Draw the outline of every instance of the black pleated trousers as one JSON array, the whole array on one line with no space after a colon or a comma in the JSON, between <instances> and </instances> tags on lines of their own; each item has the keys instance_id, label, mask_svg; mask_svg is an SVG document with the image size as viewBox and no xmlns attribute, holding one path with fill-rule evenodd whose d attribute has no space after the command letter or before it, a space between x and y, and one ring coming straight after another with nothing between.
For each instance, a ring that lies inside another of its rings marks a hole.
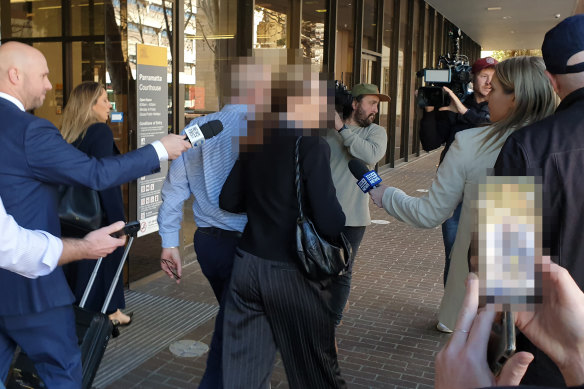
<instances>
[{"instance_id":1,"label":"black pleated trousers","mask_svg":"<svg viewBox=\"0 0 584 389\"><path fill-rule=\"evenodd\" d=\"M231 282L225 303L223 355L223 379L225 388L240 388L245 389L268 388L277 350L279 350L284 364L290 389L345 388L346 384L340 374L334 340L335 336L335 316L330 305L330 288L321 283L309 280L302 274L294 263L272 261L258 257L238 249L234 262Z\"/></svg>"}]
</instances>

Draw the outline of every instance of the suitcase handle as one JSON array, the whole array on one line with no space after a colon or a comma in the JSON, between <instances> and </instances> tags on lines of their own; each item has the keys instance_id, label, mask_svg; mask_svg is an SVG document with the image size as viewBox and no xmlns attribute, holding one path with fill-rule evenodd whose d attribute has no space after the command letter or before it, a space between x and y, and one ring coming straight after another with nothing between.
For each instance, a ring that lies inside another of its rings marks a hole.
<instances>
[{"instance_id":1,"label":"suitcase handle","mask_svg":"<svg viewBox=\"0 0 584 389\"><path fill-rule=\"evenodd\" d=\"M110 302L117 282L120 276L134 239L139 229L140 224L137 220L126 224L122 231L130 237L127 244L123 255L115 275L110 286L107 296L102 307L101 313L105 313ZM87 286L80 302L79 307L84 308L88 297L100 267L103 260L102 256L97 262L91 275Z\"/></svg>"},{"instance_id":2,"label":"suitcase handle","mask_svg":"<svg viewBox=\"0 0 584 389\"><path fill-rule=\"evenodd\" d=\"M104 257L100 257L97 262L91 275L81 300L79 304L79 307L84 308L85 305L93 284L95 280L97 273L101 265L103 258Z\"/></svg>"},{"instance_id":3,"label":"suitcase handle","mask_svg":"<svg viewBox=\"0 0 584 389\"><path fill-rule=\"evenodd\" d=\"M130 236L128 243L126 246L124 253L117 270L103 305L102 308L101 313L105 314L110 302L112 297L118 280L120 276L124 266L124 264L134 239L134 236Z\"/></svg>"}]
</instances>

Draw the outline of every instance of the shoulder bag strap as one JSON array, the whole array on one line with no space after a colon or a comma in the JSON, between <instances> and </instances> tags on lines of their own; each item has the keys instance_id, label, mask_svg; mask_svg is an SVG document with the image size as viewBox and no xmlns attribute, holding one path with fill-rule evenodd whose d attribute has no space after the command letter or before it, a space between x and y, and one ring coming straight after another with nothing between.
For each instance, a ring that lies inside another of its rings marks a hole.
<instances>
[{"instance_id":1,"label":"shoulder bag strap","mask_svg":"<svg viewBox=\"0 0 584 389\"><path fill-rule=\"evenodd\" d=\"M297 195L299 214L299 219L304 219L302 204L302 200L301 187L300 178L299 155L299 149L300 141L302 137L300 136L296 139L295 154L295 168L296 170L295 179Z\"/></svg>"}]
</instances>

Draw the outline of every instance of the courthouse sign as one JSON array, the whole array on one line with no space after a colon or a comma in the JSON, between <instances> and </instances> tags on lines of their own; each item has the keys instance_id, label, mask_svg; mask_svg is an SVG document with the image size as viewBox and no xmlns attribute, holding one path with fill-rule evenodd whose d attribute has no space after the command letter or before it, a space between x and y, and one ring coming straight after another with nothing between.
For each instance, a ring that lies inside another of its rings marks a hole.
<instances>
[{"instance_id":1,"label":"courthouse sign","mask_svg":"<svg viewBox=\"0 0 584 389\"><path fill-rule=\"evenodd\" d=\"M137 44L137 59L136 76L137 98L137 142L140 147L160 139L168 133L168 116L167 112L168 96L167 73L167 48L161 47ZM141 223L141 228L138 233L138 237L158 231L157 217L159 207L162 201L160 192L168 169L168 162L161 162L161 172L140 178L137 183L137 216Z\"/></svg>"}]
</instances>

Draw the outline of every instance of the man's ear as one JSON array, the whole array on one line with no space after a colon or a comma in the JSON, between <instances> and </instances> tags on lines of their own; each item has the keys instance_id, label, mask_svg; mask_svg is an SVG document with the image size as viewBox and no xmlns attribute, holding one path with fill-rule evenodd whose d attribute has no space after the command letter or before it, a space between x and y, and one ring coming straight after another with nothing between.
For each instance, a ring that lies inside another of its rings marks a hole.
<instances>
[{"instance_id":1,"label":"man's ear","mask_svg":"<svg viewBox=\"0 0 584 389\"><path fill-rule=\"evenodd\" d=\"M560 95L560 89L558 81L556 75L552 74L546 70L545 73L549 80L552 85L553 88L556 93L556 94Z\"/></svg>"},{"instance_id":2,"label":"man's ear","mask_svg":"<svg viewBox=\"0 0 584 389\"><path fill-rule=\"evenodd\" d=\"M355 99L353 99L352 104L353 110L356 110L358 105L358 101Z\"/></svg>"},{"instance_id":3,"label":"man's ear","mask_svg":"<svg viewBox=\"0 0 584 389\"><path fill-rule=\"evenodd\" d=\"M12 84L17 84L20 80L20 76L17 68L16 68L13 67L8 70L8 75L9 79Z\"/></svg>"}]
</instances>

